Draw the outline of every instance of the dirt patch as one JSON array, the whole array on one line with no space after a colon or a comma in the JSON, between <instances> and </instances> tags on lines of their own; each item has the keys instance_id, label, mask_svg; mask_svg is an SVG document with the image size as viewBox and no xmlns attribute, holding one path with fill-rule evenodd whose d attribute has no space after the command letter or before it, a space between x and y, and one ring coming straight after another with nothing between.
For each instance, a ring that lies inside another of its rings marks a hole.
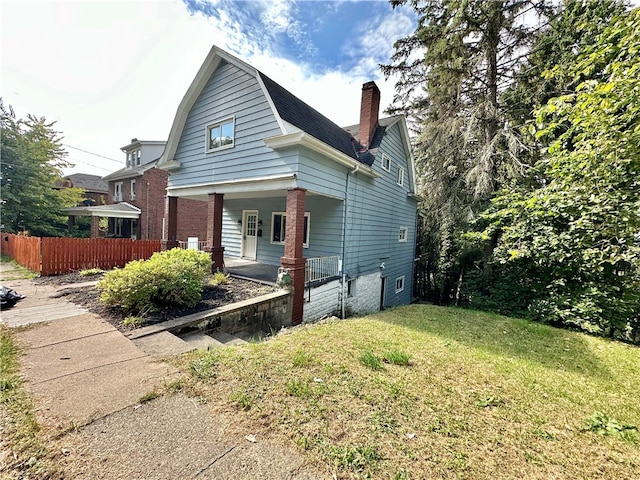
<instances>
[{"instance_id":1,"label":"dirt patch","mask_svg":"<svg viewBox=\"0 0 640 480\"><path fill-rule=\"evenodd\" d=\"M238 302L276 291L278 287L241 279L230 277L228 284L215 286L205 285L200 302L192 308L177 307L164 309L147 314L145 325L149 325ZM120 308L107 306L100 301L100 290L94 286L74 286L74 284L98 281L102 275L88 276L81 276L76 273L40 278L33 280L39 284L48 284L58 288L58 297L62 297L71 302L82 306L112 324L121 331L130 331L132 327L121 324L130 313Z\"/></svg>"}]
</instances>

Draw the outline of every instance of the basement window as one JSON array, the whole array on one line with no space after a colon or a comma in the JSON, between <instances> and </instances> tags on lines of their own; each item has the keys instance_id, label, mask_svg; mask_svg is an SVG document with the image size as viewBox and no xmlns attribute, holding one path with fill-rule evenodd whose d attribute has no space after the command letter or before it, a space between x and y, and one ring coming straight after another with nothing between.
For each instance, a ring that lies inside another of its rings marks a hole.
<instances>
[{"instance_id":1,"label":"basement window","mask_svg":"<svg viewBox=\"0 0 640 480\"><path fill-rule=\"evenodd\" d=\"M347 281L347 297L354 297L356 294L356 279L352 279Z\"/></svg>"}]
</instances>

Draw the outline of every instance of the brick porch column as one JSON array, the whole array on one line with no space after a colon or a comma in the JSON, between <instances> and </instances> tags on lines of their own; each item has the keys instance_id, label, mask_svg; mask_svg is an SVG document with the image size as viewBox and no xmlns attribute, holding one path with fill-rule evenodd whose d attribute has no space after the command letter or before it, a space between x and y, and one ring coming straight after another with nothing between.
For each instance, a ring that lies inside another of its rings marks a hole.
<instances>
[{"instance_id":1,"label":"brick porch column","mask_svg":"<svg viewBox=\"0 0 640 480\"><path fill-rule=\"evenodd\" d=\"M303 315L305 274L306 259L303 256L305 200L306 189L298 188L294 188L287 191L286 210L286 227L284 256L280 258L282 267L289 270L293 292L292 320L293 326L302 323Z\"/></svg>"},{"instance_id":2,"label":"brick porch column","mask_svg":"<svg viewBox=\"0 0 640 480\"><path fill-rule=\"evenodd\" d=\"M178 197L171 197L167 197L167 210L165 214L167 221L167 234L166 239L161 242L163 251L178 247L177 234L177 215ZM148 217L146 221L149 221Z\"/></svg>"},{"instance_id":3,"label":"brick porch column","mask_svg":"<svg viewBox=\"0 0 640 480\"><path fill-rule=\"evenodd\" d=\"M224 271L224 248L222 245L222 225L223 203L223 194L214 193L209 195L208 199L207 222L207 246L204 250L210 253L213 263L212 268L212 272L220 271Z\"/></svg>"},{"instance_id":4,"label":"brick porch column","mask_svg":"<svg viewBox=\"0 0 640 480\"><path fill-rule=\"evenodd\" d=\"M93 238L98 238L99 236L99 227L100 217L95 216L91 216L91 220L90 237Z\"/></svg>"}]
</instances>

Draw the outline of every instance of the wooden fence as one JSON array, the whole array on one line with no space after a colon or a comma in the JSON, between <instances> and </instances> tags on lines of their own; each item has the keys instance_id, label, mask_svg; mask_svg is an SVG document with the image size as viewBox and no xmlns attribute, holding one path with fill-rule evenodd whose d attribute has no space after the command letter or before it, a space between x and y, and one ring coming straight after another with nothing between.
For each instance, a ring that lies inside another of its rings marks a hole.
<instances>
[{"instance_id":1,"label":"wooden fence","mask_svg":"<svg viewBox=\"0 0 640 480\"><path fill-rule=\"evenodd\" d=\"M130 261L149 258L152 254L161 250L161 241L155 240L110 239L61 238L53 237L45 238L17 236L10 234L3 234L1 244L2 252L10 256L18 263L43 276L56 275L84 269L93 268L110 269L116 267L122 267Z\"/></svg>"}]
</instances>

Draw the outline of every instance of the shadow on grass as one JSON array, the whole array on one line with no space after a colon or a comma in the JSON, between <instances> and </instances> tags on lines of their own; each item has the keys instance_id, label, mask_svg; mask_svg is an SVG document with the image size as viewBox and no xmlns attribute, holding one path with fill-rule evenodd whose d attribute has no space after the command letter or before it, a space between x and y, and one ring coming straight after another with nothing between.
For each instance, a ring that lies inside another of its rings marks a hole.
<instances>
[{"instance_id":1,"label":"shadow on grass","mask_svg":"<svg viewBox=\"0 0 640 480\"><path fill-rule=\"evenodd\" d=\"M506 357L513 357L530 361L555 370L565 370L596 378L611 378L611 371L598 358L594 357L582 334L537 323L522 319L516 319L495 314L452 307L442 307L430 305L412 305L382 312L375 317L382 321L440 337L448 341L455 341L471 348Z\"/></svg>"}]
</instances>

